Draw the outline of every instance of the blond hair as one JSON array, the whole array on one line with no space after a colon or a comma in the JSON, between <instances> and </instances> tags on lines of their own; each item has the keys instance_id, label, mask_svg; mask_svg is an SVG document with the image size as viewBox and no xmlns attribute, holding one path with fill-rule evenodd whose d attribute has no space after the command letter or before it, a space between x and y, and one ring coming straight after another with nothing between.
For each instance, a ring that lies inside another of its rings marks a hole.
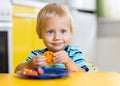
<instances>
[{"instance_id":1,"label":"blond hair","mask_svg":"<svg viewBox=\"0 0 120 86\"><path fill-rule=\"evenodd\" d=\"M36 27L37 33L40 39L41 38L42 38L41 34L41 30L44 29L46 21L50 18L52 18L57 15L57 16L64 17L62 16L67 16L69 20L70 24L70 31L73 32L73 28L72 17L70 12L67 7L63 6L62 4L56 3L50 3L48 4L39 11L37 18L37 23Z\"/></svg>"}]
</instances>

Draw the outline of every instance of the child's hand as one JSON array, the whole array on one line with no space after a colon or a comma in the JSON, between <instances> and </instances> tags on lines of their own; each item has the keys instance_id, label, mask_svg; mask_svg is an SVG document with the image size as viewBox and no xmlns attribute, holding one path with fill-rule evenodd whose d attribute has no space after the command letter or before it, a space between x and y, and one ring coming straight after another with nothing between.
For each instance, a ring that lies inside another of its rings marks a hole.
<instances>
[{"instance_id":1,"label":"child's hand","mask_svg":"<svg viewBox=\"0 0 120 86\"><path fill-rule=\"evenodd\" d=\"M54 63L64 63L64 64L68 63L70 59L66 52L66 51L63 50L55 53L54 54L54 58L53 59Z\"/></svg>"},{"instance_id":2,"label":"child's hand","mask_svg":"<svg viewBox=\"0 0 120 86\"><path fill-rule=\"evenodd\" d=\"M32 60L36 67L41 67L46 65L47 63L46 64L46 60L45 56L39 55L41 56L34 56L32 59Z\"/></svg>"}]
</instances>

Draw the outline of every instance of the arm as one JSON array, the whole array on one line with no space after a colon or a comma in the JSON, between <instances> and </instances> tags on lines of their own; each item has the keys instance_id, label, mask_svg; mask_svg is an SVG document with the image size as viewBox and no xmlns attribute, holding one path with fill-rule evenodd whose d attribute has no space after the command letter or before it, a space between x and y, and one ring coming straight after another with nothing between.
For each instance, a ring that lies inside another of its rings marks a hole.
<instances>
[{"instance_id":1,"label":"arm","mask_svg":"<svg viewBox=\"0 0 120 86\"><path fill-rule=\"evenodd\" d=\"M75 71L88 72L89 71L89 68L87 67L87 64L86 61L84 60L84 57L83 57L82 53L79 47L76 46L68 46L69 48L66 49L67 52L68 53L69 58L68 61L65 63L66 68L68 68L68 69L74 69L73 71L75 70ZM76 68L77 70L75 70L74 68ZM77 66L75 67L75 65ZM69 60L69 59L71 59ZM74 64L75 64L75 65ZM73 68L72 67L73 67ZM82 69L82 70L81 70Z\"/></svg>"},{"instance_id":2,"label":"arm","mask_svg":"<svg viewBox=\"0 0 120 86\"><path fill-rule=\"evenodd\" d=\"M25 61L18 65L15 69L15 73L20 70L24 68L32 69L37 67L36 66L34 60L33 60L35 56L39 55L38 52L38 50L34 50L32 51L31 51L29 56ZM39 50L39 52L40 52L40 51Z\"/></svg>"},{"instance_id":3,"label":"arm","mask_svg":"<svg viewBox=\"0 0 120 86\"><path fill-rule=\"evenodd\" d=\"M31 59L30 61L19 64L15 69L15 73L20 70L24 68L32 69L36 67L35 66L33 62L32 61Z\"/></svg>"},{"instance_id":4,"label":"arm","mask_svg":"<svg viewBox=\"0 0 120 86\"><path fill-rule=\"evenodd\" d=\"M32 59L28 61L20 64L16 67L15 72L15 73L20 70L24 68L32 69L44 66L46 65L46 60L45 56L39 55L38 56L34 56L31 58Z\"/></svg>"},{"instance_id":5,"label":"arm","mask_svg":"<svg viewBox=\"0 0 120 86\"><path fill-rule=\"evenodd\" d=\"M75 72L81 71L79 72L85 72L85 70L78 65L73 61L71 59L67 54L66 51L62 50L60 51L59 51L55 53L54 52L54 56L53 61L56 63L63 63L65 66L67 70Z\"/></svg>"},{"instance_id":6,"label":"arm","mask_svg":"<svg viewBox=\"0 0 120 86\"><path fill-rule=\"evenodd\" d=\"M80 67L74 62L69 58L68 57L68 61L64 63L67 70L75 72L85 72L85 70L84 69Z\"/></svg>"}]
</instances>

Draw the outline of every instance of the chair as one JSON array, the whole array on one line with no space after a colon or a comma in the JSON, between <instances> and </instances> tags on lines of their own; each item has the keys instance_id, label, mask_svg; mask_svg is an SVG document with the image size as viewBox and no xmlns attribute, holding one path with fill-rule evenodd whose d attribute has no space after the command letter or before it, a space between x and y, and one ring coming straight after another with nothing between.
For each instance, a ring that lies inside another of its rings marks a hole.
<instances>
[{"instance_id":1,"label":"chair","mask_svg":"<svg viewBox=\"0 0 120 86\"><path fill-rule=\"evenodd\" d=\"M88 73L89 72L98 72L100 70L98 70L97 66L93 65L95 64L90 60L91 59L85 58L85 60L89 69Z\"/></svg>"}]
</instances>

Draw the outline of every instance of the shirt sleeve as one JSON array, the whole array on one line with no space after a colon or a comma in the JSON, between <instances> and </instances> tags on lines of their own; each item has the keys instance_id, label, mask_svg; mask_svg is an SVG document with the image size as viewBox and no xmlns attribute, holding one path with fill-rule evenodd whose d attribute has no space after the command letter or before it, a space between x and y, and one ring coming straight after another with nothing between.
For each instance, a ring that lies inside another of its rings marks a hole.
<instances>
[{"instance_id":1,"label":"shirt sleeve","mask_svg":"<svg viewBox=\"0 0 120 86\"><path fill-rule=\"evenodd\" d=\"M87 65L86 61L85 61L83 56L82 53L79 48L73 48L75 49L71 49L69 53L70 58L79 66L84 69L86 70L84 71L89 71L89 67L88 69Z\"/></svg>"}]
</instances>

